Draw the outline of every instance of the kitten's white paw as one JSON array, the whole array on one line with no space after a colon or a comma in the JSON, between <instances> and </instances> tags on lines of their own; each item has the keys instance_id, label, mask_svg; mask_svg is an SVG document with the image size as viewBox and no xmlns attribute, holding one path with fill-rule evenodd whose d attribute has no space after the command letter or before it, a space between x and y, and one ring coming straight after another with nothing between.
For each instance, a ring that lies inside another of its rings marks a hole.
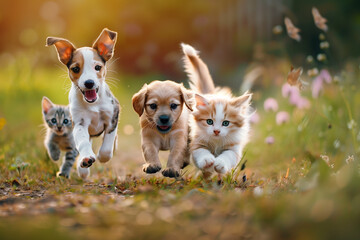
<instances>
[{"instance_id":1,"label":"kitten's white paw","mask_svg":"<svg viewBox=\"0 0 360 240\"><path fill-rule=\"evenodd\" d=\"M207 155L199 157L196 159L194 159L195 162L197 167L200 169L205 169L209 168L213 166L215 161L215 157L212 155L207 154Z\"/></svg>"},{"instance_id":2,"label":"kitten's white paw","mask_svg":"<svg viewBox=\"0 0 360 240\"><path fill-rule=\"evenodd\" d=\"M221 159L216 159L214 165L214 170L219 173L221 174L225 174L226 173L230 170L224 163Z\"/></svg>"}]
</instances>

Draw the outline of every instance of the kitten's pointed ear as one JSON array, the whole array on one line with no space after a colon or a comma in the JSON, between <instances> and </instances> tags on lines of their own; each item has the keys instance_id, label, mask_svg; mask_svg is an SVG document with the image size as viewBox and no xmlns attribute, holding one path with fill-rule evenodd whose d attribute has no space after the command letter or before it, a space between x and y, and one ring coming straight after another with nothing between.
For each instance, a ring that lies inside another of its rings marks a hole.
<instances>
[{"instance_id":1,"label":"kitten's pointed ear","mask_svg":"<svg viewBox=\"0 0 360 240\"><path fill-rule=\"evenodd\" d=\"M58 55L59 60L63 63L63 64L68 65L71 59L76 48L75 47L71 42L65 39L53 37L48 37L46 40L46 46L48 46L55 45Z\"/></svg>"},{"instance_id":2,"label":"kitten's pointed ear","mask_svg":"<svg viewBox=\"0 0 360 240\"><path fill-rule=\"evenodd\" d=\"M138 113L139 117L143 114L145 106L146 95L147 91L147 84L144 84L144 85L139 92L136 93L132 98L133 109Z\"/></svg>"},{"instance_id":3,"label":"kitten's pointed ear","mask_svg":"<svg viewBox=\"0 0 360 240\"><path fill-rule=\"evenodd\" d=\"M241 96L236 98L231 101L231 105L237 108L241 107L243 105L249 105L252 98L252 94L250 94L247 92L246 92Z\"/></svg>"},{"instance_id":4,"label":"kitten's pointed ear","mask_svg":"<svg viewBox=\"0 0 360 240\"><path fill-rule=\"evenodd\" d=\"M49 113L48 112L54 105L48 98L44 96L42 99L42 109L45 114Z\"/></svg>"},{"instance_id":5,"label":"kitten's pointed ear","mask_svg":"<svg viewBox=\"0 0 360 240\"><path fill-rule=\"evenodd\" d=\"M235 98L231 103L234 107L238 108L241 115L246 116L248 115L250 108L250 103L252 98L252 94L250 94L247 92L245 92L242 96Z\"/></svg>"},{"instance_id":6,"label":"kitten's pointed ear","mask_svg":"<svg viewBox=\"0 0 360 240\"><path fill-rule=\"evenodd\" d=\"M204 107L208 105L209 105L209 104L208 100L204 97L198 94L195 94L196 107L198 108L200 107Z\"/></svg>"},{"instance_id":7,"label":"kitten's pointed ear","mask_svg":"<svg viewBox=\"0 0 360 240\"><path fill-rule=\"evenodd\" d=\"M194 94L181 85L180 90L181 94L181 98L182 98L187 108L191 111L193 111L193 108L192 107L194 103L193 98L194 100Z\"/></svg>"},{"instance_id":8,"label":"kitten's pointed ear","mask_svg":"<svg viewBox=\"0 0 360 240\"><path fill-rule=\"evenodd\" d=\"M110 29L105 28L101 33L95 42L94 41L93 47L104 60L107 61L113 56L114 48L117 38L117 33L109 30Z\"/></svg>"}]
</instances>

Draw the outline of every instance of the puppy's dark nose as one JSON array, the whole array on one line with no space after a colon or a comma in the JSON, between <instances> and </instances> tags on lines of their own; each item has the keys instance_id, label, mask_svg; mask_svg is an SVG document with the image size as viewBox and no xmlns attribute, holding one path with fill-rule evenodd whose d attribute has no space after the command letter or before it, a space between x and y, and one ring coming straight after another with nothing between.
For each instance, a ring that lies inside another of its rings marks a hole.
<instances>
[{"instance_id":1,"label":"puppy's dark nose","mask_svg":"<svg viewBox=\"0 0 360 240\"><path fill-rule=\"evenodd\" d=\"M93 88L94 84L95 84L93 80L86 80L84 84L86 88L91 89Z\"/></svg>"},{"instance_id":2,"label":"puppy's dark nose","mask_svg":"<svg viewBox=\"0 0 360 240\"><path fill-rule=\"evenodd\" d=\"M169 122L169 116L165 115L161 115L160 117L159 115L159 119L162 124L165 124Z\"/></svg>"}]
</instances>

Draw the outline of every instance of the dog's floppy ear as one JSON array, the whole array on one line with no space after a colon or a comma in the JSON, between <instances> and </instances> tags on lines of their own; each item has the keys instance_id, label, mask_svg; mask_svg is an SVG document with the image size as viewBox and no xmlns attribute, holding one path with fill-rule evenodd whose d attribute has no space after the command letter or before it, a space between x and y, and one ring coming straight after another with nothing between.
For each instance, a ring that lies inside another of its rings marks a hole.
<instances>
[{"instance_id":1,"label":"dog's floppy ear","mask_svg":"<svg viewBox=\"0 0 360 240\"><path fill-rule=\"evenodd\" d=\"M181 98L182 98L187 108L191 111L193 111L193 109L192 107L194 103L194 95L191 91L187 90L181 83L180 90L181 94Z\"/></svg>"},{"instance_id":2,"label":"dog's floppy ear","mask_svg":"<svg viewBox=\"0 0 360 240\"><path fill-rule=\"evenodd\" d=\"M104 60L104 61L108 61L113 56L114 48L117 38L117 33L109 30L110 29L104 28L101 33L95 42L94 41L93 47Z\"/></svg>"},{"instance_id":3,"label":"dog's floppy ear","mask_svg":"<svg viewBox=\"0 0 360 240\"><path fill-rule=\"evenodd\" d=\"M55 45L58 55L60 61L64 64L68 66L69 63L71 59L76 48L75 47L71 42L65 39L54 37L47 37L46 42L46 46L48 46Z\"/></svg>"},{"instance_id":4,"label":"dog's floppy ear","mask_svg":"<svg viewBox=\"0 0 360 240\"><path fill-rule=\"evenodd\" d=\"M135 94L134 95L132 98L132 102L134 110L138 113L139 117L140 116L143 114L145 106L145 103L147 91L147 84L144 84L140 91Z\"/></svg>"},{"instance_id":5,"label":"dog's floppy ear","mask_svg":"<svg viewBox=\"0 0 360 240\"><path fill-rule=\"evenodd\" d=\"M45 114L49 113L48 112L54 105L48 98L44 96L42 99L42 109Z\"/></svg>"}]
</instances>

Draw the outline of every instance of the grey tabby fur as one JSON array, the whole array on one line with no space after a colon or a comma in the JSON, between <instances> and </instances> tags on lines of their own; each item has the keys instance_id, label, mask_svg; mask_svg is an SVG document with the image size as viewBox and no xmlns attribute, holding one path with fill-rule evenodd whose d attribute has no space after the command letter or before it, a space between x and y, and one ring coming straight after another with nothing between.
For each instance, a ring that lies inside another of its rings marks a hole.
<instances>
[{"instance_id":1,"label":"grey tabby fur","mask_svg":"<svg viewBox=\"0 0 360 240\"><path fill-rule=\"evenodd\" d=\"M65 151L65 157L63 162L57 175L69 178L71 169L73 165L78 154L75 144L72 131L73 125L69 109L67 106L56 105L51 102L47 97L43 97L42 102L42 107L43 119L45 124L47 128L47 131L44 143L47 150L49 156L53 161L57 161L60 157L61 151Z\"/></svg>"}]
</instances>

